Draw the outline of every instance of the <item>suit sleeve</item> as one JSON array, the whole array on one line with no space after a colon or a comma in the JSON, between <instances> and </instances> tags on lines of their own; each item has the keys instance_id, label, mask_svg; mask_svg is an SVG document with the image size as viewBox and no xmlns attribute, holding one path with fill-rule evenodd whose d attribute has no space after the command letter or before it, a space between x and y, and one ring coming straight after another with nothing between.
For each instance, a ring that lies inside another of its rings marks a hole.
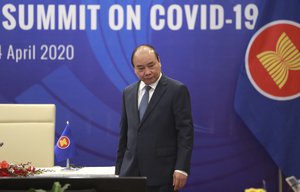
<instances>
[{"instance_id":1,"label":"suit sleeve","mask_svg":"<svg viewBox=\"0 0 300 192\"><path fill-rule=\"evenodd\" d=\"M173 109L175 117L175 123L177 134L177 157L176 161L175 170L181 170L186 172L190 175L190 164L194 139L194 133L192 116L191 111L191 105L189 92L186 86L181 84L173 102Z\"/></svg>"},{"instance_id":2,"label":"suit sleeve","mask_svg":"<svg viewBox=\"0 0 300 192\"><path fill-rule=\"evenodd\" d=\"M125 94L123 91L123 95L122 104L123 102L122 109L120 125L119 146L118 144L118 146L116 162L115 170L115 174L118 175L120 174L121 167L125 151L126 151L127 141L127 119L126 112L125 101L124 96L125 98Z\"/></svg>"}]
</instances>

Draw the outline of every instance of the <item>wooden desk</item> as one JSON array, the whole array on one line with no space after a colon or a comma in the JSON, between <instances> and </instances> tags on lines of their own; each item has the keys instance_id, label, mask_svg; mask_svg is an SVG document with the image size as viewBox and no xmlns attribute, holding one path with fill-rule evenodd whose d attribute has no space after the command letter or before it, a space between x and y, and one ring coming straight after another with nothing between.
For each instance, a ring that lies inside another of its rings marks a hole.
<instances>
[{"instance_id":1,"label":"wooden desk","mask_svg":"<svg viewBox=\"0 0 300 192\"><path fill-rule=\"evenodd\" d=\"M8 192L17 190L21 190L25 191L30 188L50 190L54 182L59 181L62 186L65 184L71 184L67 191L85 191L108 192L146 192L146 177L119 177L110 172L115 169L111 167L87 167L74 171L66 171L59 167L49 168L50 171L43 174L24 178L6 177L8 178L0 178L0 191L4 191Z\"/></svg>"}]
</instances>

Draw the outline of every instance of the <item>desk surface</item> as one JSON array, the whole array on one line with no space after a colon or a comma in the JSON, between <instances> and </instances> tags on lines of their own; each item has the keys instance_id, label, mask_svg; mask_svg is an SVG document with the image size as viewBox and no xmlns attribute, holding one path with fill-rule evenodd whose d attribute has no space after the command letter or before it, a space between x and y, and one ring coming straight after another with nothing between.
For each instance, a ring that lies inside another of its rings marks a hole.
<instances>
[{"instance_id":1,"label":"desk surface","mask_svg":"<svg viewBox=\"0 0 300 192\"><path fill-rule=\"evenodd\" d=\"M75 168L67 169L64 167L50 167L38 168L36 169L40 169L44 171L42 174L40 174L32 176L30 177L82 177L119 177L114 174L115 170L115 167L113 166L109 167L91 167Z\"/></svg>"}]
</instances>

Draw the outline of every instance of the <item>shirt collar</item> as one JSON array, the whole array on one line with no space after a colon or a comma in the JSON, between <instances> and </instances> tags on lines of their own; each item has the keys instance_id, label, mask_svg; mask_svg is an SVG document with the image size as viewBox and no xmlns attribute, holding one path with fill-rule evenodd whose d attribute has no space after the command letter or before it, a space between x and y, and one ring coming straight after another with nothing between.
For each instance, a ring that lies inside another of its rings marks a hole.
<instances>
[{"instance_id":1,"label":"shirt collar","mask_svg":"<svg viewBox=\"0 0 300 192\"><path fill-rule=\"evenodd\" d=\"M154 91L158 83L162 76L162 73L160 73L160 75L158 79L156 79L158 80L153 83L149 85ZM143 81L141 81L139 87L139 91L143 90L146 85Z\"/></svg>"}]
</instances>

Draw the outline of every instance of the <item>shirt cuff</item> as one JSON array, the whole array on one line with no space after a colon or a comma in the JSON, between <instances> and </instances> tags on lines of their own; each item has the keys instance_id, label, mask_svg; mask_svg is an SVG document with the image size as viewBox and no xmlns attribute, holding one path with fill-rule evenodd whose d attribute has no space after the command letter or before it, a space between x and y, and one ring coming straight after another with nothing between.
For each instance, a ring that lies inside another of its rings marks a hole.
<instances>
[{"instance_id":1,"label":"shirt cuff","mask_svg":"<svg viewBox=\"0 0 300 192\"><path fill-rule=\"evenodd\" d=\"M174 171L182 174L186 176L188 176L188 174L184 171L178 170L176 170Z\"/></svg>"}]
</instances>

